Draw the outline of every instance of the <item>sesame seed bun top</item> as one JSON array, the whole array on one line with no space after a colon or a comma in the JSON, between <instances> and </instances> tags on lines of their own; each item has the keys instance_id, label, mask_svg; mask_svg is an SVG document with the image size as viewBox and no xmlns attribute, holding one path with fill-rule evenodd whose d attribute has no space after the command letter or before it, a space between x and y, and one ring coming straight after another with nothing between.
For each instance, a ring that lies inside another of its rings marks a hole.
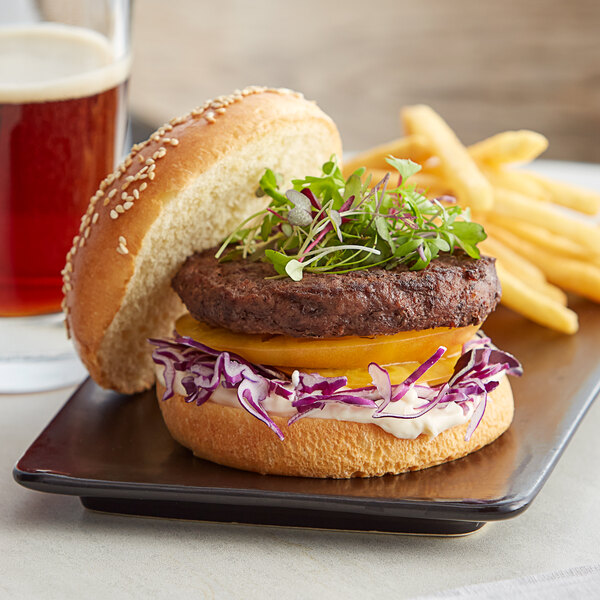
<instances>
[{"instance_id":1,"label":"sesame seed bun top","mask_svg":"<svg viewBox=\"0 0 600 600\"><path fill-rule=\"evenodd\" d=\"M252 87L210 101L183 117L176 118L157 130L147 141L134 147L120 166L104 180L90 202L67 258L63 272L65 297L63 303L67 326L80 356L94 380L104 387L127 393L140 391L153 385L154 375L147 338L168 336L172 333L174 320L186 310L170 286L171 279L186 258L217 243L242 220L265 206L269 199L255 196L259 180L266 167L282 174L287 183L294 177L318 173L321 165L333 154L341 155L341 143L335 124L315 104L290 91Z\"/></svg>"}]
</instances>

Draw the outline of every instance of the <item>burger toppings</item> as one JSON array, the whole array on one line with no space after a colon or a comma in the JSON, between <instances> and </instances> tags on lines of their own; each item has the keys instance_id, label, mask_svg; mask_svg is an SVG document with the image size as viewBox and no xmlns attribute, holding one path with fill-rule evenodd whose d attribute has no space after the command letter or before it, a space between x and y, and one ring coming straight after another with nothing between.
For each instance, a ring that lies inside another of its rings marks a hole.
<instances>
[{"instance_id":1,"label":"burger toppings","mask_svg":"<svg viewBox=\"0 0 600 600\"><path fill-rule=\"evenodd\" d=\"M445 208L440 199L453 204L454 199L447 196L431 201L421 194L408 181L411 175L419 171L421 166L411 161L390 157L386 160L397 173L397 183L392 182L389 173L372 188L370 178L363 181L364 168L358 169L345 181L334 158L323 165L322 176L294 180L292 190L280 191L277 176L268 169L260 180L259 195L267 194L272 200L267 208L244 221L226 240L217 253L217 258L228 260L251 257L270 263L278 275L300 281L305 273L346 273L385 265L389 270L403 264L414 270L423 269L442 252L452 252L458 247L473 258L480 258L476 244L486 238L483 227L469 221L469 211L454 205Z\"/></svg>"},{"instance_id":2,"label":"burger toppings","mask_svg":"<svg viewBox=\"0 0 600 600\"><path fill-rule=\"evenodd\" d=\"M484 415L489 393L496 388L504 374L520 375L522 367L514 357L493 347L477 330L501 298L493 259L481 258L475 245L486 237L482 227L469 221L469 214L446 197L429 201L407 181L420 168L415 162L388 157L388 162L397 172L397 185L391 185L389 174L372 188L359 168L345 181L334 159L323 165L322 176L293 180L293 188L281 193L276 175L268 169L261 179L259 192L272 198L268 207L243 223L220 247L191 256L173 279L173 286L191 313L177 320L174 340L151 340L159 380L165 384L164 401L177 393L198 406L211 399L240 406L283 439L284 434L272 415L286 415L289 427L304 417L336 418L372 423L399 437L415 437L424 432L433 435L457 424L468 423L465 440L469 440ZM393 426L400 422L416 424L412 429ZM424 426L434 417L445 425Z\"/></svg>"},{"instance_id":3,"label":"burger toppings","mask_svg":"<svg viewBox=\"0 0 600 600\"><path fill-rule=\"evenodd\" d=\"M372 376L372 385L360 388L347 388L347 377L328 377L296 371L289 377L270 368L252 364L237 355L215 350L188 337L178 336L173 340L150 340L156 347L153 353L153 361L163 368L165 390L163 401L174 396L177 381L184 388L186 402L203 405L219 387L230 389L235 388L239 405L268 426L282 440L285 436L264 407L265 400L272 394L288 402L294 413L288 421L288 426L305 417L316 416L331 403L366 408L374 418L416 419L437 408L441 409L453 403L461 407L465 415L471 415L465 439L470 438L484 414L488 393L498 386L499 375L506 374L521 375L521 366L514 357L493 347L488 338L480 338L466 346L448 382L434 386L422 385L417 382L443 355L447 349L441 347L400 384L392 385L387 370L374 363L369 364L369 372ZM409 391L419 399L416 410L392 412L387 408L401 402Z\"/></svg>"}]
</instances>

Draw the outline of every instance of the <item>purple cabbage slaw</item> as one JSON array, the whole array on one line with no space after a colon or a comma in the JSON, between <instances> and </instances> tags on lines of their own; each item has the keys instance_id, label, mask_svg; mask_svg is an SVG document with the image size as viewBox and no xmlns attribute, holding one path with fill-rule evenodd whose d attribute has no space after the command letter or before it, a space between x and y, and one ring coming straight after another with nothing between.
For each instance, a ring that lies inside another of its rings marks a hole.
<instances>
[{"instance_id":1,"label":"purple cabbage slaw","mask_svg":"<svg viewBox=\"0 0 600 600\"><path fill-rule=\"evenodd\" d=\"M236 354L215 350L188 337L176 335L172 340L152 339L148 341L155 346L152 356L155 363L164 367L165 392L162 401L173 396L178 371L182 373L181 383L186 392L185 401L199 406L208 400L219 385L229 389L236 388L238 401L243 408L266 425L283 441L283 433L264 408L262 404L271 393L288 400L297 412L288 420L288 425L332 403L366 407L373 409L372 418L390 418L415 419L438 407L442 408L452 403L458 404L466 415L477 398L481 397L470 419L465 438L467 442L482 420L487 404L488 394L499 385L497 377L500 373L520 376L523 368L515 357L494 347L489 338L481 336L466 343L449 382L435 386L429 386L416 383L443 355L447 349L442 346L400 384L392 385L387 370L373 362L367 368L373 380L373 386L347 389L347 377L327 377L295 371L291 378L269 367L252 364ZM419 399L423 401L413 414L396 414L383 411L392 403L400 401L411 388L415 390Z\"/></svg>"}]
</instances>

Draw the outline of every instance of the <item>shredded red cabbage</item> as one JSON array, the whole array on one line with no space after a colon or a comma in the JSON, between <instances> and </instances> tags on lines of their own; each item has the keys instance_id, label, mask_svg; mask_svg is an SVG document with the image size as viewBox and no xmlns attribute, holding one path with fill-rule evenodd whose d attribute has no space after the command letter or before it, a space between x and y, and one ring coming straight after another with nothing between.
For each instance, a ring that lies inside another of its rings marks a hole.
<instances>
[{"instance_id":1,"label":"shredded red cabbage","mask_svg":"<svg viewBox=\"0 0 600 600\"><path fill-rule=\"evenodd\" d=\"M163 401L173 397L178 372L182 373L181 382L186 394L185 400L200 405L207 401L219 385L228 388L236 388L239 404L252 415L267 425L280 439L284 439L283 433L264 408L263 403L269 395L274 394L286 399L297 412L288 420L288 425L334 402L373 409L372 418L391 418L412 419L420 417L436 407L444 407L451 403L457 403L466 414L475 405L464 439L469 440L483 418L487 404L487 394L498 386L498 374L503 373L517 376L522 374L522 367L515 357L494 347L489 338L480 337L466 344L448 383L436 386L415 384L445 353L446 348L441 347L400 384L392 385L387 370L373 362L368 367L374 385L361 388L347 389L347 377L327 377L295 371L291 378L269 367L251 364L240 356L215 350L190 338L176 335L173 340L149 340L155 347L152 355L154 362L164 368L165 391ZM389 405L402 399L412 388L423 402L414 413L406 415L383 412Z\"/></svg>"}]
</instances>

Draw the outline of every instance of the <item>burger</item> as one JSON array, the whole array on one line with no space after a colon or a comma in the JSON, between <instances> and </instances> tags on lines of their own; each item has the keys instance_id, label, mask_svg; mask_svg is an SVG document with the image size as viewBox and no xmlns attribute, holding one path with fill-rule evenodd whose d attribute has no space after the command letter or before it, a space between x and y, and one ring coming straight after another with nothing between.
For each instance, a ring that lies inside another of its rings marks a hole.
<instances>
[{"instance_id":1,"label":"burger","mask_svg":"<svg viewBox=\"0 0 600 600\"><path fill-rule=\"evenodd\" d=\"M292 91L252 87L218 98L158 129L147 142L137 146L91 199L63 271L67 328L84 363L97 384L129 395L155 385L162 416L172 436L199 457L228 466L268 474L339 478L376 476L425 468L464 456L495 440L511 425L514 403L506 374L521 374L518 360L495 347L479 328L501 298L493 259L480 256L476 246L486 233L447 197L428 201L409 181L420 167L409 160L389 157L391 174L378 183L368 180L361 169L344 179L340 170L341 142L334 122L313 103Z\"/></svg>"}]
</instances>

